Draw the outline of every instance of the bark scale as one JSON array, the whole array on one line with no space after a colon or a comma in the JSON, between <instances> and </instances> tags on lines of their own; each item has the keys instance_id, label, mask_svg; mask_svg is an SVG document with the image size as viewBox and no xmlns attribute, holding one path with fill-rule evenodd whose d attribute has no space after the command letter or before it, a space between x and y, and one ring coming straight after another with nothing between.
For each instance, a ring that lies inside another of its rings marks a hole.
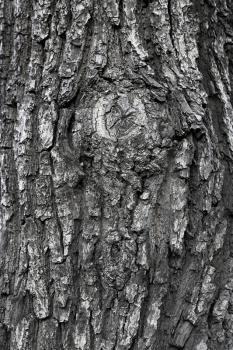
<instances>
[{"instance_id":1,"label":"bark scale","mask_svg":"<svg viewBox=\"0 0 233 350\"><path fill-rule=\"evenodd\" d=\"M0 69L1 73L0 118L0 244L1 248L0 291L0 347L4 350L163 350L169 349L228 350L233 349L233 161L233 3L229 0L102 0L0 0Z\"/></svg>"}]
</instances>

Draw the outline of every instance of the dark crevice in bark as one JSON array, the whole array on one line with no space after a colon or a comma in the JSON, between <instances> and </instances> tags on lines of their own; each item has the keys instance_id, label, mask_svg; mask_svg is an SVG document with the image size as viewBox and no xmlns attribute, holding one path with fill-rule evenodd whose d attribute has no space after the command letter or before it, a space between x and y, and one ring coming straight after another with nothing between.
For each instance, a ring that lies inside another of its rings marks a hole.
<instances>
[{"instance_id":1,"label":"dark crevice in bark","mask_svg":"<svg viewBox=\"0 0 233 350\"><path fill-rule=\"evenodd\" d=\"M56 335L56 349L59 350L65 350L62 343L63 343L62 341L62 337L63 325L60 321L58 324Z\"/></svg>"},{"instance_id":2,"label":"dark crevice in bark","mask_svg":"<svg viewBox=\"0 0 233 350\"><path fill-rule=\"evenodd\" d=\"M149 309L150 311L150 302L153 296L154 286L150 279L149 272L150 271L144 271L144 274L142 280L144 285L146 289L146 292L143 300L142 303L139 320L137 332L133 339L131 346L129 350L133 350L137 349L138 340L143 337L144 328L145 328L146 321L148 314Z\"/></svg>"},{"instance_id":3,"label":"dark crevice in bark","mask_svg":"<svg viewBox=\"0 0 233 350\"><path fill-rule=\"evenodd\" d=\"M55 146L58 141L58 132L60 120L60 112L58 108L57 111L57 117L55 121L54 120L53 130L53 134L52 145L46 149L48 150L46 151L51 151Z\"/></svg>"},{"instance_id":4,"label":"dark crevice in bark","mask_svg":"<svg viewBox=\"0 0 233 350\"><path fill-rule=\"evenodd\" d=\"M96 25L96 19L93 18L94 14L95 13L92 13L90 18L87 24L86 23L86 28L85 43L82 54L82 58L79 66L80 68L79 70L77 79L79 86L85 89L88 85L88 81L85 81L88 67L88 61L91 45L91 43L93 39L94 30Z\"/></svg>"},{"instance_id":5,"label":"dark crevice in bark","mask_svg":"<svg viewBox=\"0 0 233 350\"><path fill-rule=\"evenodd\" d=\"M91 311L89 319L90 336L90 349L94 349L95 343L95 334L94 329L92 323L92 318L93 316Z\"/></svg>"},{"instance_id":6,"label":"dark crevice in bark","mask_svg":"<svg viewBox=\"0 0 233 350\"><path fill-rule=\"evenodd\" d=\"M93 36L95 25L95 21L92 14L87 24L86 25L86 33L84 41L85 43L82 52L82 57L76 72L76 77L74 85L73 90L68 98L58 100L58 103L59 107L67 108L75 106L77 109L77 105L80 99L81 93L82 91L87 89L89 83L90 83L86 78L87 66L89 55L91 45L91 41Z\"/></svg>"},{"instance_id":7,"label":"dark crevice in bark","mask_svg":"<svg viewBox=\"0 0 233 350\"><path fill-rule=\"evenodd\" d=\"M10 350L10 342L11 334L11 330L7 329L7 327L3 324L1 322L0 327L0 345L1 349L6 350Z\"/></svg>"},{"instance_id":8,"label":"dark crevice in bark","mask_svg":"<svg viewBox=\"0 0 233 350\"><path fill-rule=\"evenodd\" d=\"M224 48L226 53L226 55L228 59L229 79L230 77L231 91L230 96L232 107L233 105L233 42L228 44L225 44Z\"/></svg>"},{"instance_id":9,"label":"dark crevice in bark","mask_svg":"<svg viewBox=\"0 0 233 350\"><path fill-rule=\"evenodd\" d=\"M14 17L12 13L12 8L11 10L12 5L10 1L4 0L3 3L3 12L1 18L2 24L4 29L2 33L2 39L1 37L2 47L2 53L0 57L0 62L1 66L0 71L1 81L0 85L1 89L0 100L1 105L6 102L6 92L5 87L7 79L9 74L10 60L13 48L13 39Z\"/></svg>"},{"instance_id":10,"label":"dark crevice in bark","mask_svg":"<svg viewBox=\"0 0 233 350\"><path fill-rule=\"evenodd\" d=\"M141 41L145 49L148 54L148 56L145 60L152 68L155 72L156 76L157 76L159 81L162 81L161 70L162 72L161 57L160 49L154 38L154 33L155 29L153 25L153 22L151 18L151 11L150 4L154 2L149 0L145 1L139 1L137 3L137 8L136 15L138 26L138 30ZM148 87L151 88L151 87L148 83ZM142 74L140 78L142 80ZM144 79L146 86L146 80Z\"/></svg>"},{"instance_id":11,"label":"dark crevice in bark","mask_svg":"<svg viewBox=\"0 0 233 350\"><path fill-rule=\"evenodd\" d=\"M67 138L68 144L70 148L70 149L75 151L75 146L73 142L73 138L72 133L75 121L75 114L72 110L71 116L68 123L67 124Z\"/></svg>"},{"instance_id":12,"label":"dark crevice in bark","mask_svg":"<svg viewBox=\"0 0 233 350\"><path fill-rule=\"evenodd\" d=\"M119 12L119 18L120 20L119 27L116 27L120 29L121 28L124 26L124 0L119 0L119 6L118 4Z\"/></svg>"},{"instance_id":13,"label":"dark crevice in bark","mask_svg":"<svg viewBox=\"0 0 233 350\"><path fill-rule=\"evenodd\" d=\"M55 215L56 220L58 227L60 239L60 244L62 252L62 256L64 256L64 251L63 234L62 228L58 214L56 202L56 197L54 185L52 176L50 177L51 191L51 199L53 211ZM50 161L51 171L53 175L54 173L54 169L53 160L50 154Z\"/></svg>"},{"instance_id":14,"label":"dark crevice in bark","mask_svg":"<svg viewBox=\"0 0 233 350\"><path fill-rule=\"evenodd\" d=\"M169 33L172 45L175 50L176 50L175 41L174 42L173 26L173 22L172 5L172 1L174 0L167 0L168 4L167 10L168 8L168 14L169 18L170 28Z\"/></svg>"}]
</instances>

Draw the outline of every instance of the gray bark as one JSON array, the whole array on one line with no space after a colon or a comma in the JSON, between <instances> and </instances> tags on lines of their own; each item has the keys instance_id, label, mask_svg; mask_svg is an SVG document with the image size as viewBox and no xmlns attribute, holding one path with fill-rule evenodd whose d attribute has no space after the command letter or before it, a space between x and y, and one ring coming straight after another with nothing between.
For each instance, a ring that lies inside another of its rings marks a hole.
<instances>
[{"instance_id":1,"label":"gray bark","mask_svg":"<svg viewBox=\"0 0 233 350\"><path fill-rule=\"evenodd\" d=\"M0 0L0 89L0 260L0 348L4 350L162 350L170 349L203 350L233 350L233 128L233 2L227 0Z\"/></svg>"}]
</instances>

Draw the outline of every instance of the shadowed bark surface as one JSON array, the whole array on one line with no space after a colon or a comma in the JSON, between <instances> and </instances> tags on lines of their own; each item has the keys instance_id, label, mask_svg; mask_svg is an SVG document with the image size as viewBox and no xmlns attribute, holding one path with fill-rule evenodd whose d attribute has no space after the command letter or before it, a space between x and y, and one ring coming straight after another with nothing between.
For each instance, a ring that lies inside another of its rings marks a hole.
<instances>
[{"instance_id":1,"label":"shadowed bark surface","mask_svg":"<svg viewBox=\"0 0 233 350\"><path fill-rule=\"evenodd\" d=\"M0 349L8 350L233 350L233 41L233 4L230 0L0 0L0 215Z\"/></svg>"}]
</instances>

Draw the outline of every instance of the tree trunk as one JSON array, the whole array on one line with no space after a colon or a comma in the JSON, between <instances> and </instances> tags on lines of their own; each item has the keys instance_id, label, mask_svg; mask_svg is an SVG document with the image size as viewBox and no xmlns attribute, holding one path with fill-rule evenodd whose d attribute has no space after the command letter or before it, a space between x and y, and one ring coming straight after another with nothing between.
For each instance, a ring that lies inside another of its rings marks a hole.
<instances>
[{"instance_id":1,"label":"tree trunk","mask_svg":"<svg viewBox=\"0 0 233 350\"><path fill-rule=\"evenodd\" d=\"M0 0L0 69L1 73L0 116L0 234L0 349L5 350L164 350L168 349L203 350L233 350L233 93L233 2L229 0Z\"/></svg>"}]
</instances>

